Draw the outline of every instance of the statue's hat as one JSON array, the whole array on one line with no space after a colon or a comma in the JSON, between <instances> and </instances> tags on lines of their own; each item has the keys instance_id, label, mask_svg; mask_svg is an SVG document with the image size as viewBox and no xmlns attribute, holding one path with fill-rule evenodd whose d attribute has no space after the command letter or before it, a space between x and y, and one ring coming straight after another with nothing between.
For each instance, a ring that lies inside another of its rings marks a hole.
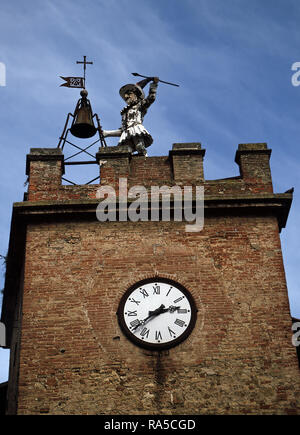
<instances>
[{"instance_id":1,"label":"statue's hat","mask_svg":"<svg viewBox=\"0 0 300 435\"><path fill-rule=\"evenodd\" d=\"M120 88L119 92L121 97L125 100L124 96L125 96L126 93L131 91L137 94L139 98L145 98L145 95L143 89L146 84L149 83L149 79L145 79L140 81L135 84L127 84Z\"/></svg>"}]
</instances>

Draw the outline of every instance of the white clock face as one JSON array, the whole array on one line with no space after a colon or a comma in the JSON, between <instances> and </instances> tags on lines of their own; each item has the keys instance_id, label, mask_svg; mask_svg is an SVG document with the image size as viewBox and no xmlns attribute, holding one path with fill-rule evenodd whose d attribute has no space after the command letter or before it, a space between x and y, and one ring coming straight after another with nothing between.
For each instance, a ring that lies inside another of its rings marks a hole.
<instances>
[{"instance_id":1,"label":"white clock face","mask_svg":"<svg viewBox=\"0 0 300 435\"><path fill-rule=\"evenodd\" d=\"M161 278L142 280L133 286L126 292L121 300L118 312L119 323L126 336L136 344L146 348L155 350L169 348L176 345L187 337L193 328L196 320L196 308L191 294L181 285L171 280Z\"/></svg>"}]
</instances>

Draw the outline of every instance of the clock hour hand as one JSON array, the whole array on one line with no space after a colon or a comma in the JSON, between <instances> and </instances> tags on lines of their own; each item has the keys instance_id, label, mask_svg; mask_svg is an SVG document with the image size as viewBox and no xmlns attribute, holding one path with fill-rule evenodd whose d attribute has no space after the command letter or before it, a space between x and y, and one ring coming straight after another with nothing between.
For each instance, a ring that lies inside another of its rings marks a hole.
<instances>
[{"instance_id":1,"label":"clock hour hand","mask_svg":"<svg viewBox=\"0 0 300 435\"><path fill-rule=\"evenodd\" d=\"M151 316L167 312L171 312L172 313L176 311L176 310L180 308L180 306L172 306L172 305L167 308L163 308L165 307L162 305L157 310L153 311L149 311L149 316Z\"/></svg>"},{"instance_id":2,"label":"clock hour hand","mask_svg":"<svg viewBox=\"0 0 300 435\"><path fill-rule=\"evenodd\" d=\"M147 319L150 317L158 315L164 312L168 311L169 310L164 308L166 307L162 304L160 307L153 311L149 311L149 315Z\"/></svg>"}]
</instances>

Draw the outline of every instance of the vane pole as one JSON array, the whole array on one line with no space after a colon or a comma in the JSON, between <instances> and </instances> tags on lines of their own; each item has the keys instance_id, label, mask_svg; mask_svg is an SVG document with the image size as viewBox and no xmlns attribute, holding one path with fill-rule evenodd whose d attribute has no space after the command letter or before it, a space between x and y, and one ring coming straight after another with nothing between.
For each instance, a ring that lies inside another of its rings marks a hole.
<instances>
[{"instance_id":1,"label":"vane pole","mask_svg":"<svg viewBox=\"0 0 300 435\"><path fill-rule=\"evenodd\" d=\"M86 65L88 64L92 64L94 63L90 61L86 61L86 56L83 56L84 60L82 61L76 61L77 64L83 64L84 68L84 87L85 89L85 85L86 69Z\"/></svg>"}]
</instances>

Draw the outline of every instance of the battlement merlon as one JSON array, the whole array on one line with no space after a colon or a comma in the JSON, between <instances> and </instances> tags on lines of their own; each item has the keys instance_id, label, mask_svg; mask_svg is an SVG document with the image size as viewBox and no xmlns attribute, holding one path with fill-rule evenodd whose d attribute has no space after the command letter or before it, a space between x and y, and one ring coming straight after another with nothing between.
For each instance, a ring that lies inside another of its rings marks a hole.
<instances>
[{"instance_id":1,"label":"battlement merlon","mask_svg":"<svg viewBox=\"0 0 300 435\"><path fill-rule=\"evenodd\" d=\"M240 144L236 153L235 161L239 166L240 170L240 174L242 178L245 182L252 183L262 183L269 186L270 189L272 189L272 180L269 162L272 150L268 148L266 143L249 143L247 144Z\"/></svg>"}]
</instances>

